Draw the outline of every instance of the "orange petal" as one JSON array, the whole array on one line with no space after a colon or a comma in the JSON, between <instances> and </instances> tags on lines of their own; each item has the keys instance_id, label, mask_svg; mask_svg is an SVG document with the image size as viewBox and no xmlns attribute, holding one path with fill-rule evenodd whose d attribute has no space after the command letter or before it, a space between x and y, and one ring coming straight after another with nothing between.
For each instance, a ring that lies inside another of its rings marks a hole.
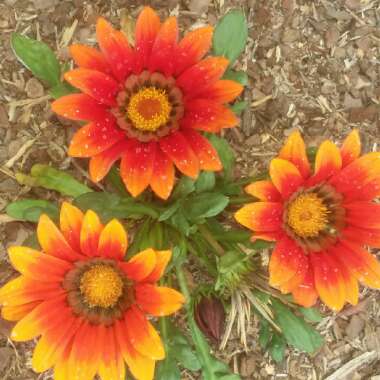
<instances>
[{"instance_id":1,"label":"orange petal","mask_svg":"<svg viewBox=\"0 0 380 380\"><path fill-rule=\"evenodd\" d=\"M81 249L84 254L88 256L99 256L98 248L100 235L103 229L103 225L101 223L99 218L96 213L91 210L89 210L85 213L80 234L80 241Z\"/></svg>"},{"instance_id":2,"label":"orange petal","mask_svg":"<svg viewBox=\"0 0 380 380\"><path fill-rule=\"evenodd\" d=\"M182 307L185 302L185 299L182 294L173 289L166 287L161 287L150 284L140 284L135 286L136 301L139 306L146 312L152 315L157 316L166 316L172 314L177 311Z\"/></svg>"},{"instance_id":3,"label":"orange petal","mask_svg":"<svg viewBox=\"0 0 380 380\"><path fill-rule=\"evenodd\" d=\"M315 163L315 172L308 182L309 186L319 183L319 182L327 180L335 174L339 172L342 167L342 160L339 149L337 147L333 142L327 140L322 143L318 149L316 156Z\"/></svg>"},{"instance_id":4,"label":"orange petal","mask_svg":"<svg viewBox=\"0 0 380 380\"><path fill-rule=\"evenodd\" d=\"M295 131L290 135L285 144L281 150L279 154L279 158L289 161L295 165L303 177L306 178L310 175L310 165L307 157L305 144L303 139L299 131Z\"/></svg>"},{"instance_id":5,"label":"orange petal","mask_svg":"<svg viewBox=\"0 0 380 380\"><path fill-rule=\"evenodd\" d=\"M232 128L239 124L239 118L234 114L232 110L217 102L207 99L197 99L189 100L186 104L186 113L181 122L182 127L187 128L191 128L213 133L219 132L224 128Z\"/></svg>"},{"instance_id":6,"label":"orange petal","mask_svg":"<svg viewBox=\"0 0 380 380\"><path fill-rule=\"evenodd\" d=\"M164 153L157 146L153 168L152 176L150 181L150 185L155 194L161 198L165 200L169 197L172 191L174 184L175 169L172 160Z\"/></svg>"},{"instance_id":7,"label":"orange petal","mask_svg":"<svg viewBox=\"0 0 380 380\"><path fill-rule=\"evenodd\" d=\"M214 171L220 171L223 167L216 150L208 140L208 139L199 134L197 131L191 129L187 129L182 131L183 136L184 136L190 145L191 149L192 149L198 158L199 164L201 170Z\"/></svg>"},{"instance_id":8,"label":"orange petal","mask_svg":"<svg viewBox=\"0 0 380 380\"><path fill-rule=\"evenodd\" d=\"M32 302L25 304L10 306L3 306L1 310L1 315L3 319L10 321L17 321L23 318L28 314L37 306L42 302L40 301L34 301L36 302Z\"/></svg>"},{"instance_id":9,"label":"orange petal","mask_svg":"<svg viewBox=\"0 0 380 380\"><path fill-rule=\"evenodd\" d=\"M59 115L73 120L88 120L90 121L103 120L111 116L110 115L105 108L106 107L88 95L84 94L73 94L69 95L63 96L53 102L51 106L53 111Z\"/></svg>"},{"instance_id":10,"label":"orange petal","mask_svg":"<svg viewBox=\"0 0 380 380\"><path fill-rule=\"evenodd\" d=\"M300 284L304 278L309 265L308 259L302 249L296 245L294 241L286 237L285 237L278 241L270 258L269 269L269 273L270 277L269 282L271 286L278 288L289 283L296 276L298 272L303 274L301 279L292 284L294 289ZM288 292L291 290L288 285L284 291Z\"/></svg>"},{"instance_id":11,"label":"orange petal","mask_svg":"<svg viewBox=\"0 0 380 380\"><path fill-rule=\"evenodd\" d=\"M341 233L342 237L346 240L351 241L360 245L364 245L369 246L376 248L380 248L380 229L372 229L362 228L350 225L347 225Z\"/></svg>"},{"instance_id":12,"label":"orange petal","mask_svg":"<svg viewBox=\"0 0 380 380\"><path fill-rule=\"evenodd\" d=\"M136 306L132 306L125 314L125 318L127 333L130 342L135 349L141 354L151 359L158 360L162 360L165 356L165 351L161 339L153 326Z\"/></svg>"},{"instance_id":13,"label":"orange petal","mask_svg":"<svg viewBox=\"0 0 380 380\"><path fill-rule=\"evenodd\" d=\"M136 351L129 341L126 331L125 322L124 320L117 320L115 323L115 333L118 344L124 359L126 362L132 374L136 379L143 380L153 380L154 375L155 361L143 355Z\"/></svg>"},{"instance_id":14,"label":"orange petal","mask_svg":"<svg viewBox=\"0 0 380 380\"><path fill-rule=\"evenodd\" d=\"M195 179L198 175L199 171L199 162L197 157L184 136L181 132L177 131L163 138L159 141L160 147L164 153L168 155L169 157L174 163L179 170L184 174L190 177Z\"/></svg>"},{"instance_id":15,"label":"orange petal","mask_svg":"<svg viewBox=\"0 0 380 380\"><path fill-rule=\"evenodd\" d=\"M114 29L104 18L100 17L97 22L96 31L97 39L101 50L112 69L115 76L119 81L123 81L129 73L133 70L134 60L134 54L125 35L121 32Z\"/></svg>"},{"instance_id":16,"label":"orange petal","mask_svg":"<svg viewBox=\"0 0 380 380\"><path fill-rule=\"evenodd\" d=\"M159 71L168 76L172 75L175 66L175 62L173 56L177 44L178 36L178 28L177 21L176 17L169 17L163 24L160 29L155 40L150 57L149 62L149 70L152 72Z\"/></svg>"},{"instance_id":17,"label":"orange petal","mask_svg":"<svg viewBox=\"0 0 380 380\"><path fill-rule=\"evenodd\" d=\"M194 30L187 33L184 37L179 43L176 50L174 59L175 63L175 74L178 75L182 73L186 69L195 64L202 59L204 55L208 52L211 46L213 32L213 28L210 26L206 26Z\"/></svg>"},{"instance_id":18,"label":"orange petal","mask_svg":"<svg viewBox=\"0 0 380 380\"><path fill-rule=\"evenodd\" d=\"M270 232L264 232L254 233L254 235L249 239L253 242L254 242L259 239L267 241L276 241L280 240L282 236L282 232L280 231L274 231Z\"/></svg>"},{"instance_id":19,"label":"orange petal","mask_svg":"<svg viewBox=\"0 0 380 380\"><path fill-rule=\"evenodd\" d=\"M17 246L11 246L8 250L10 260L13 267L22 274L29 278L38 280L44 282L58 282L63 280L65 274L72 266L72 264L53 256L48 255L27 247Z\"/></svg>"},{"instance_id":20,"label":"orange petal","mask_svg":"<svg viewBox=\"0 0 380 380\"><path fill-rule=\"evenodd\" d=\"M232 80L219 80L207 88L206 88L200 93L197 96L201 98L209 99L215 101L219 103L227 103L231 102L237 98L242 92L244 88L242 85Z\"/></svg>"},{"instance_id":21,"label":"orange petal","mask_svg":"<svg viewBox=\"0 0 380 380\"><path fill-rule=\"evenodd\" d=\"M345 281L342 275L340 264L330 255L323 252L310 253L311 263L314 271L315 287L322 301L330 308L335 311L341 310L344 305L346 297L346 292Z\"/></svg>"},{"instance_id":22,"label":"orange petal","mask_svg":"<svg viewBox=\"0 0 380 380\"><path fill-rule=\"evenodd\" d=\"M81 210L67 202L63 202L61 207L60 216L60 229L66 240L75 251L80 252L80 232L82 224L83 218L83 214Z\"/></svg>"},{"instance_id":23,"label":"orange petal","mask_svg":"<svg viewBox=\"0 0 380 380\"><path fill-rule=\"evenodd\" d=\"M140 252L131 258L128 262L119 264L123 270L131 280L138 282L145 280L153 271L155 268L157 260L155 251L150 248Z\"/></svg>"},{"instance_id":24,"label":"orange petal","mask_svg":"<svg viewBox=\"0 0 380 380\"><path fill-rule=\"evenodd\" d=\"M120 172L121 177L128 191L135 197L142 193L148 186L152 177L153 166L155 157L156 146L156 142L154 141L146 143L141 143L136 141L134 145L129 148L124 154L121 161Z\"/></svg>"},{"instance_id":25,"label":"orange petal","mask_svg":"<svg viewBox=\"0 0 380 380\"><path fill-rule=\"evenodd\" d=\"M40 218L38 223L37 230L37 234L38 240L41 246L43 251L47 254L57 257L64 260L74 261L78 260L82 257L72 249L62 234L59 230L47 215L43 214Z\"/></svg>"},{"instance_id":26,"label":"orange petal","mask_svg":"<svg viewBox=\"0 0 380 380\"><path fill-rule=\"evenodd\" d=\"M240 209L235 213L235 218L239 223L248 228L254 231L264 232L271 231L276 231L281 228L282 220L283 208L280 203L268 202L255 202L247 204Z\"/></svg>"},{"instance_id":27,"label":"orange petal","mask_svg":"<svg viewBox=\"0 0 380 380\"><path fill-rule=\"evenodd\" d=\"M261 181L257 181L252 183L245 187L245 191L249 194L257 198L262 201L277 202L281 200L281 196L280 194L271 181L267 180L263 180Z\"/></svg>"},{"instance_id":28,"label":"orange petal","mask_svg":"<svg viewBox=\"0 0 380 380\"><path fill-rule=\"evenodd\" d=\"M65 79L73 86L79 89L86 94L90 96L102 104L114 107L117 105L116 101L116 97L119 87L117 82L109 76L101 72L94 70L80 68L69 71L64 74Z\"/></svg>"},{"instance_id":29,"label":"orange petal","mask_svg":"<svg viewBox=\"0 0 380 380\"><path fill-rule=\"evenodd\" d=\"M277 189L281 194L284 199L288 198L303 184L304 180L296 166L290 162L286 160L276 158L271 161L270 166L270 175L272 182Z\"/></svg>"},{"instance_id":30,"label":"orange petal","mask_svg":"<svg viewBox=\"0 0 380 380\"><path fill-rule=\"evenodd\" d=\"M108 149L102 152L91 158L89 168L90 177L94 182L98 182L102 180L108 173L112 166L131 146L131 140L122 140Z\"/></svg>"},{"instance_id":31,"label":"orange petal","mask_svg":"<svg viewBox=\"0 0 380 380\"><path fill-rule=\"evenodd\" d=\"M91 157L100 153L110 148L118 142L125 138L124 132L117 128L113 119L107 122L106 121L92 122L82 127L74 134L69 147L68 154L72 157Z\"/></svg>"},{"instance_id":32,"label":"orange petal","mask_svg":"<svg viewBox=\"0 0 380 380\"><path fill-rule=\"evenodd\" d=\"M160 20L156 12L150 7L145 6L139 15L136 22L135 35L135 72L139 72L145 67L147 67L152 48L161 25Z\"/></svg>"},{"instance_id":33,"label":"orange petal","mask_svg":"<svg viewBox=\"0 0 380 380\"><path fill-rule=\"evenodd\" d=\"M363 202L359 201L347 204L343 204L346 212L345 218L345 222L354 226L362 228L376 229L380 229L380 204L376 204L371 202Z\"/></svg>"},{"instance_id":34,"label":"orange petal","mask_svg":"<svg viewBox=\"0 0 380 380\"><path fill-rule=\"evenodd\" d=\"M157 281L161 278L164 273L167 266L172 256L172 252L169 250L165 250L161 251L155 251L156 255L156 264L153 270L144 280L144 282L149 282L153 283Z\"/></svg>"},{"instance_id":35,"label":"orange petal","mask_svg":"<svg viewBox=\"0 0 380 380\"><path fill-rule=\"evenodd\" d=\"M341 146L340 152L342 160L342 167L346 166L355 160L360 156L361 148L361 143L359 134L358 130L353 130L346 138L343 143L342 148Z\"/></svg>"},{"instance_id":36,"label":"orange petal","mask_svg":"<svg viewBox=\"0 0 380 380\"><path fill-rule=\"evenodd\" d=\"M208 57L185 70L177 79L177 86L181 88L186 98L195 96L211 85L216 82L221 78L228 66L229 62L225 57ZM195 82L197 85L193 86Z\"/></svg>"},{"instance_id":37,"label":"orange petal","mask_svg":"<svg viewBox=\"0 0 380 380\"><path fill-rule=\"evenodd\" d=\"M70 53L74 61L79 67L84 68L100 71L107 74L111 73L111 69L102 53L98 50L92 47L85 45L78 44L74 44L69 47Z\"/></svg>"},{"instance_id":38,"label":"orange petal","mask_svg":"<svg viewBox=\"0 0 380 380\"><path fill-rule=\"evenodd\" d=\"M309 266L309 268L303 281L299 286L292 290L292 294L295 302L300 305L304 307L312 307L316 302L318 298L318 294L316 291L314 284L314 276L313 272L312 267Z\"/></svg>"},{"instance_id":39,"label":"orange petal","mask_svg":"<svg viewBox=\"0 0 380 380\"><path fill-rule=\"evenodd\" d=\"M105 226L100 235L99 242L98 252L100 256L117 260L123 260L127 249L128 243L127 234L124 228L120 222L115 219L113 219Z\"/></svg>"}]
</instances>

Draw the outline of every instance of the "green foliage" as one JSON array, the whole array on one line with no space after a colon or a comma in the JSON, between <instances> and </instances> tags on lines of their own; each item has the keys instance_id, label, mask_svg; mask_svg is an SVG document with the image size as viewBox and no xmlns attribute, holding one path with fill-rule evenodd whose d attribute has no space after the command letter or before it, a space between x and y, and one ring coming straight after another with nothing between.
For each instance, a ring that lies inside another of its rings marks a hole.
<instances>
[{"instance_id":1,"label":"green foliage","mask_svg":"<svg viewBox=\"0 0 380 380\"><path fill-rule=\"evenodd\" d=\"M18 60L34 74L37 78L46 82L51 87L59 86L61 72L60 65L54 53L49 46L42 42L29 38L17 33L13 33L11 37L11 46Z\"/></svg>"},{"instance_id":2,"label":"green foliage","mask_svg":"<svg viewBox=\"0 0 380 380\"><path fill-rule=\"evenodd\" d=\"M78 90L76 89L68 83L66 82L60 82L60 83L51 88L49 92L52 97L56 99L57 99L63 96L78 92Z\"/></svg>"},{"instance_id":3,"label":"green foliage","mask_svg":"<svg viewBox=\"0 0 380 380\"><path fill-rule=\"evenodd\" d=\"M226 140L218 136L214 135L209 135L208 137L211 143L217 151L218 154L223 166L224 174L226 180L230 180L232 177L233 169L235 161L235 154Z\"/></svg>"},{"instance_id":4,"label":"green foliage","mask_svg":"<svg viewBox=\"0 0 380 380\"><path fill-rule=\"evenodd\" d=\"M248 85L248 75L243 71L237 71L230 69L226 71L222 79L232 80L239 83L244 86Z\"/></svg>"},{"instance_id":5,"label":"green foliage","mask_svg":"<svg viewBox=\"0 0 380 380\"><path fill-rule=\"evenodd\" d=\"M305 318L307 320L311 322L318 323L322 321L323 317L323 315L319 312L317 308L315 308L309 307L311 308L300 307L299 309Z\"/></svg>"},{"instance_id":6,"label":"green foliage","mask_svg":"<svg viewBox=\"0 0 380 380\"><path fill-rule=\"evenodd\" d=\"M195 183L195 191L198 193L207 192L205 191L210 191L214 188L215 184L215 172L210 172L204 171L199 174L199 175Z\"/></svg>"},{"instance_id":7,"label":"green foliage","mask_svg":"<svg viewBox=\"0 0 380 380\"><path fill-rule=\"evenodd\" d=\"M248 29L246 19L244 13L240 10L232 10L219 20L215 28L213 36L213 43L212 47L214 55L223 56L229 59L231 66L243 51L244 51L248 35Z\"/></svg>"},{"instance_id":8,"label":"green foliage","mask_svg":"<svg viewBox=\"0 0 380 380\"><path fill-rule=\"evenodd\" d=\"M54 203L44 200L38 200L27 199L23 200L19 200L11 203L6 207L6 211L8 215L16 219L24 221L37 222L41 214L46 214L53 219L58 219L59 212L57 207Z\"/></svg>"},{"instance_id":9,"label":"green foliage","mask_svg":"<svg viewBox=\"0 0 380 380\"><path fill-rule=\"evenodd\" d=\"M248 105L249 104L245 101L238 101L240 102L235 102L231 107L231 109L235 114L239 116L246 108Z\"/></svg>"},{"instance_id":10,"label":"green foliage","mask_svg":"<svg viewBox=\"0 0 380 380\"><path fill-rule=\"evenodd\" d=\"M274 333L268 345L268 350L273 359L277 362L281 362L284 358L286 346L286 342L283 336L277 333Z\"/></svg>"}]
</instances>

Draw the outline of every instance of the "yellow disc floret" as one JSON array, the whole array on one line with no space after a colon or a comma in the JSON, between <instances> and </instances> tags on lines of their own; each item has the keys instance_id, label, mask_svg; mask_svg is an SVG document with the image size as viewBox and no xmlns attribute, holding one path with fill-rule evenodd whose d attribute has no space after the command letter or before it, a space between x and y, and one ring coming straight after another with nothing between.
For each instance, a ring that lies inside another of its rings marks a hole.
<instances>
[{"instance_id":1,"label":"yellow disc floret","mask_svg":"<svg viewBox=\"0 0 380 380\"><path fill-rule=\"evenodd\" d=\"M97 264L92 267L83 274L80 281L80 290L84 297L87 304L91 307L99 307L108 308L115 305L122 294L123 290L123 282L120 276L115 269L108 265L102 264Z\"/></svg>"},{"instance_id":2,"label":"yellow disc floret","mask_svg":"<svg viewBox=\"0 0 380 380\"><path fill-rule=\"evenodd\" d=\"M328 221L329 210L317 194L311 193L307 193L297 196L289 205L287 211L287 223L298 236L305 238L316 237L320 232L328 227L329 219Z\"/></svg>"},{"instance_id":3,"label":"yellow disc floret","mask_svg":"<svg viewBox=\"0 0 380 380\"><path fill-rule=\"evenodd\" d=\"M127 106L127 113L128 117L132 122L135 128L147 132L153 132L165 124L169 119L170 113L172 108L165 90L154 87L142 87L136 94L132 95Z\"/></svg>"}]
</instances>

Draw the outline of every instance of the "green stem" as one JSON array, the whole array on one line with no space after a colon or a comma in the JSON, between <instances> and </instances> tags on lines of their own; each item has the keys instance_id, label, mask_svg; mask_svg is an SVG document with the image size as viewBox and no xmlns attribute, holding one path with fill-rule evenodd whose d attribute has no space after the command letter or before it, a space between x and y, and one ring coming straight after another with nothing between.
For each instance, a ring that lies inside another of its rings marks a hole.
<instances>
[{"instance_id":1,"label":"green stem","mask_svg":"<svg viewBox=\"0 0 380 380\"><path fill-rule=\"evenodd\" d=\"M198 224L198 229L203 236L206 240L212 247L217 253L218 255L223 256L225 252L224 251L223 247L218 243L208 229L204 224L200 224L199 226Z\"/></svg>"},{"instance_id":2,"label":"green stem","mask_svg":"<svg viewBox=\"0 0 380 380\"><path fill-rule=\"evenodd\" d=\"M252 196L240 195L241 196L230 197L229 204L230 205L239 205L249 203L253 202L252 201Z\"/></svg>"},{"instance_id":3,"label":"green stem","mask_svg":"<svg viewBox=\"0 0 380 380\"><path fill-rule=\"evenodd\" d=\"M210 261L209 257L200 250L200 251L194 248L190 242L187 242L187 247L190 253L204 266L205 266L209 274L210 274L214 277L218 276L217 275L217 271L214 264Z\"/></svg>"}]
</instances>

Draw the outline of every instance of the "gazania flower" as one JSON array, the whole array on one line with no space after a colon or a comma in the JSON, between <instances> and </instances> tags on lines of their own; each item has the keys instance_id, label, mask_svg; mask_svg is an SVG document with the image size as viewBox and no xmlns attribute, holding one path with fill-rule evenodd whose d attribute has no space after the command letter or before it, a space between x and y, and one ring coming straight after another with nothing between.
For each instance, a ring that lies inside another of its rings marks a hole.
<instances>
[{"instance_id":1,"label":"gazania flower","mask_svg":"<svg viewBox=\"0 0 380 380\"><path fill-rule=\"evenodd\" d=\"M65 202L60 211L60 231L46 215L41 216L37 230L38 239L42 248L42 252L26 247L10 247L9 252L10 262L21 275L0 288L0 302L3 318L17 322L10 337L16 341L25 341L41 336L33 353L32 364L35 371L42 372L54 367L54 380L92 380L97 373L104 380L124 380L126 375L126 363L132 374L139 380L152 380L154 373L155 361L165 358L164 349L160 337L145 315L161 316L171 314L180 308L184 301L183 295L170 288L156 286L171 256L171 251L156 251L148 249L138 254L127 262L123 261L127 245L127 233L116 219L103 226L94 212L89 211L83 216L82 211Z\"/></svg>"},{"instance_id":2,"label":"gazania flower","mask_svg":"<svg viewBox=\"0 0 380 380\"><path fill-rule=\"evenodd\" d=\"M52 108L58 114L74 120L84 120L89 122L74 135L69 150L69 155L76 157L90 157L90 176L95 181L100 181L116 161L121 158L120 172L126 187L133 196L137 196L149 186L160 197L166 200L172 191L175 173L174 166L185 175L196 178L200 170L216 171L221 169L221 163L215 149L200 132L205 131L213 133L237 125L238 119L226 105L241 93L243 87L234 81L220 79L228 66L228 60L222 57L204 57L210 48L213 31L211 27L203 27L190 32L179 43L176 17L170 17L162 25L156 13L150 7L144 7L137 20L135 35L135 46L131 46L123 33L112 28L106 20L99 18L95 29L100 50L86 46L74 45L70 48L72 57L80 68L65 73L65 79L83 93L65 96L54 102Z\"/></svg>"},{"instance_id":3,"label":"gazania flower","mask_svg":"<svg viewBox=\"0 0 380 380\"><path fill-rule=\"evenodd\" d=\"M354 305L358 302L358 281L369 287L380 289L380 266L375 257L362 246L380 247L380 205L373 200L380 195L380 153L374 152L360 156L360 139L357 131L353 131L346 139L340 149L330 141L324 141L318 149L313 169L309 163L306 153L304 142L298 131L291 135L277 158L273 159L270 164L270 180L254 182L245 189L260 201L248 204L239 210L235 216L238 222L254 231L253 238L277 241L269 263L270 284L285 293L292 293L296 302L305 306L312 306L319 296L324 303L334 310L340 310L346 301Z\"/></svg>"}]
</instances>

